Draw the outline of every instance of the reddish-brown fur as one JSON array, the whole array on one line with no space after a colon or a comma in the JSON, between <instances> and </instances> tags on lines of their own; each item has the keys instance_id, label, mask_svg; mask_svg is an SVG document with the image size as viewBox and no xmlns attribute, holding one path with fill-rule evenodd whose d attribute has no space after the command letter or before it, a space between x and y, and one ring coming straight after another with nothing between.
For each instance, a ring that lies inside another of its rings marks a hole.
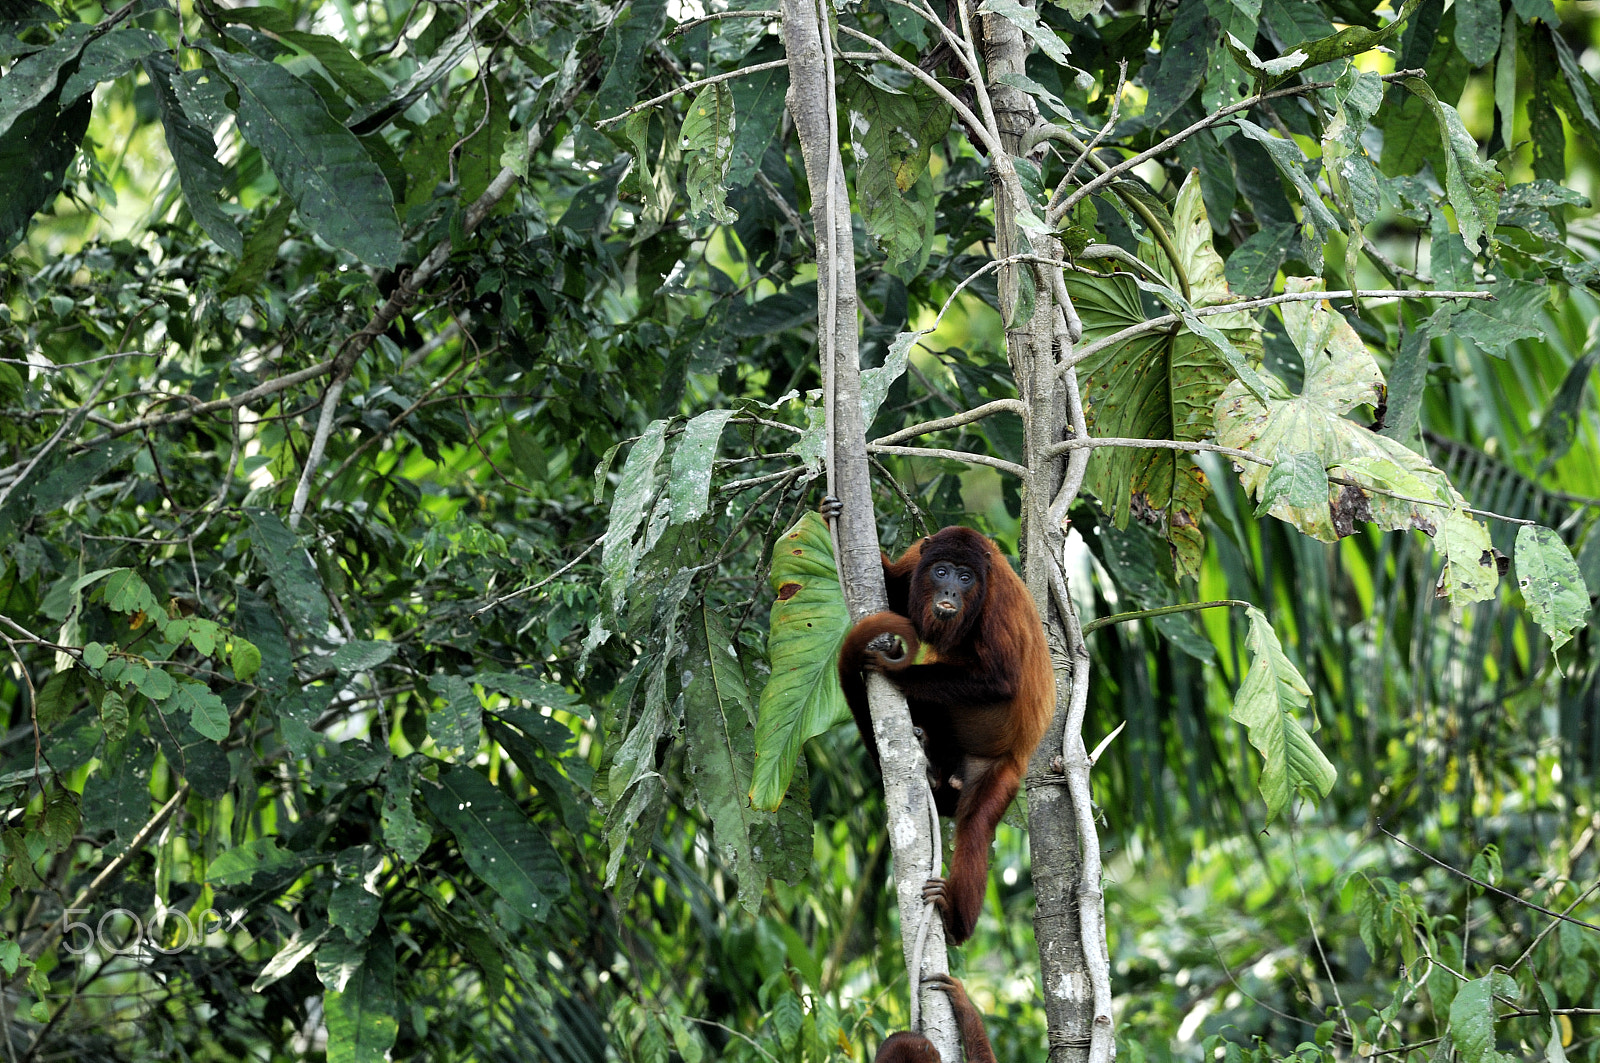
<instances>
[{"instance_id":1,"label":"reddish-brown fur","mask_svg":"<svg viewBox=\"0 0 1600 1063\"><path fill-rule=\"evenodd\" d=\"M997 1063L986 1033L981 1015L969 999L959 981L947 975L934 975L925 980L948 994L959 1026L966 1063ZM882 1043L875 1058L875 1063L943 1063L940 1053L923 1035L909 1032L900 1032L892 1035Z\"/></svg>"},{"instance_id":2,"label":"reddish-brown fur","mask_svg":"<svg viewBox=\"0 0 1600 1063\"><path fill-rule=\"evenodd\" d=\"M914 725L922 729L938 811L957 820L948 878L930 880L925 896L939 905L952 943L964 942L972 933L986 888L988 855L998 821L1017 793L1029 759L1055 712L1054 680L1045 633L1026 587L991 540L970 528L948 527L912 546L898 561L883 560L890 610L865 617L847 634L839 659L841 685L870 753L877 760L862 671L880 671L905 694ZM952 620L940 620L932 610L928 592L930 567L941 561L970 567L977 576ZM887 632L904 642L904 656L891 657L870 643Z\"/></svg>"}]
</instances>

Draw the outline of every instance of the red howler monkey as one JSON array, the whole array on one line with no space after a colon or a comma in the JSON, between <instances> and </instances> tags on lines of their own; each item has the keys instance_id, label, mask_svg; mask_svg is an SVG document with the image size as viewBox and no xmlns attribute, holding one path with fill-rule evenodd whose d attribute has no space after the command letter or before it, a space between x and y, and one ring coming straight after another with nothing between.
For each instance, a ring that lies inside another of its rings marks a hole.
<instances>
[{"instance_id":1,"label":"red howler monkey","mask_svg":"<svg viewBox=\"0 0 1600 1063\"><path fill-rule=\"evenodd\" d=\"M958 1024L966 1063L997 1063L986 1033L981 1015L967 996L961 983L949 975L928 976L923 982L948 993ZM943 1063L941 1055L928 1039L920 1034L909 1032L897 1032L882 1043L875 1057L875 1063Z\"/></svg>"},{"instance_id":2,"label":"red howler monkey","mask_svg":"<svg viewBox=\"0 0 1600 1063\"><path fill-rule=\"evenodd\" d=\"M1017 792L1030 756L1054 715L1054 677L1045 633L1026 587L991 540L970 528L951 526L913 545L898 561L883 560L890 610L865 617L848 632L839 657L840 683L873 760L878 760L862 671L880 671L903 692L928 761L937 809L957 821L949 877L929 879L923 895L940 908L949 939L958 945L972 934L986 888L988 856L996 826Z\"/></svg>"}]
</instances>

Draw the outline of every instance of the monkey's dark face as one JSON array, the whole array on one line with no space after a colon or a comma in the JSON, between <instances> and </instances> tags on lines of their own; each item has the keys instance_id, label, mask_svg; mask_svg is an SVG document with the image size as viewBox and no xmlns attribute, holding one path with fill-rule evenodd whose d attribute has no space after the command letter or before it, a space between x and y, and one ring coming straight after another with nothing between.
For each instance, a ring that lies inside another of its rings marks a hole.
<instances>
[{"instance_id":1,"label":"monkey's dark face","mask_svg":"<svg viewBox=\"0 0 1600 1063\"><path fill-rule=\"evenodd\" d=\"M937 619L946 623L955 621L965 606L967 596L977 585L977 573L969 566L947 561L938 561L928 569L929 608Z\"/></svg>"},{"instance_id":2,"label":"monkey's dark face","mask_svg":"<svg viewBox=\"0 0 1600 1063\"><path fill-rule=\"evenodd\" d=\"M965 637L972 623L982 610L990 561L985 539L977 532L961 527L950 527L927 539L909 593L911 615L921 637L948 651Z\"/></svg>"}]
</instances>

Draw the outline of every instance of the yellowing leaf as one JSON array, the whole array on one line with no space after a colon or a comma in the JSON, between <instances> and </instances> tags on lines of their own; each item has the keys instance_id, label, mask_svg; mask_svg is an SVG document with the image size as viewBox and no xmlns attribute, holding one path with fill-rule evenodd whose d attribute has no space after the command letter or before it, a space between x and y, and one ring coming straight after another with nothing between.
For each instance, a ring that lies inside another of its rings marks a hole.
<instances>
[{"instance_id":1,"label":"yellowing leaf","mask_svg":"<svg viewBox=\"0 0 1600 1063\"><path fill-rule=\"evenodd\" d=\"M1485 528L1465 514L1466 502L1443 473L1423 456L1345 416L1358 406L1378 404L1384 379L1376 363L1347 321L1318 301L1284 304L1283 323L1305 362L1305 378L1300 394L1290 395L1280 379L1263 370L1273 393L1263 402L1238 383L1230 384L1216 404L1217 441L1225 446L1248 450L1275 461L1309 453L1318 457L1332 478L1356 481L1357 486L1333 483L1327 504L1304 505L1304 497L1280 494L1264 499L1270 468L1247 462L1240 472L1241 483L1271 514L1328 543L1352 532L1356 522L1372 522L1387 531L1414 528L1433 536L1446 563L1440 589L1456 610L1493 595L1498 576ZM1321 281L1295 278L1289 282L1289 290L1314 291Z\"/></svg>"}]
</instances>

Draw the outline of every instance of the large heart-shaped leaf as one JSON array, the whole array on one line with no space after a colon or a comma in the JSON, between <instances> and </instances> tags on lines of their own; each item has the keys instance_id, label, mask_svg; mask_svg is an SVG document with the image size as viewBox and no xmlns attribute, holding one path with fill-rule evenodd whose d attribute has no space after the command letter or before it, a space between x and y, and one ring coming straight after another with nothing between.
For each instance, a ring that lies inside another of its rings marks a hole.
<instances>
[{"instance_id":1,"label":"large heart-shaped leaf","mask_svg":"<svg viewBox=\"0 0 1600 1063\"><path fill-rule=\"evenodd\" d=\"M1210 343L1180 324L1165 331L1146 333L1103 348L1078 366L1091 435L1199 441L1212 434L1214 404L1232 377L1227 361ZM1178 575L1197 574L1205 544L1198 522L1210 485L1187 452L1110 448L1096 451L1084 483L1123 528L1132 510L1163 516ZM1197 176L1191 172L1174 203L1174 245L1195 306L1223 303L1232 297L1224 276L1224 264L1211 245L1211 231ZM1084 327L1084 347L1148 319L1138 284L1125 272L1101 279L1068 272L1067 284ZM1248 314L1220 314L1204 319L1244 352L1259 350L1259 340ZM1177 276L1164 253L1147 245L1140 254L1177 285Z\"/></svg>"}]
</instances>

